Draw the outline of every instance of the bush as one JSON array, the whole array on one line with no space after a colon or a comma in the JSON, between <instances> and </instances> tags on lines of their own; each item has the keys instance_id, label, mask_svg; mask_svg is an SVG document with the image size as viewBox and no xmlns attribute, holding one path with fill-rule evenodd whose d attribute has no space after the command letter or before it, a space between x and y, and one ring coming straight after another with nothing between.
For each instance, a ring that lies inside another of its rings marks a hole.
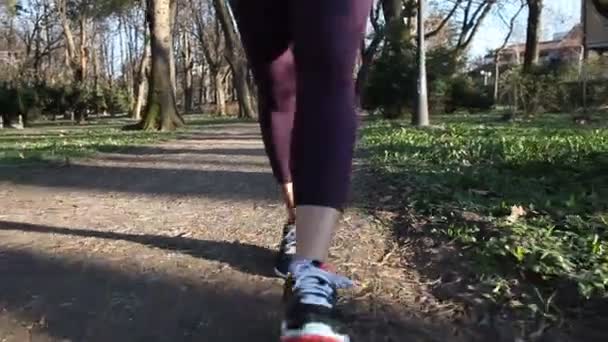
<instances>
[{"instance_id":1,"label":"bush","mask_svg":"<svg viewBox=\"0 0 608 342\"><path fill-rule=\"evenodd\" d=\"M96 90L92 87L84 85L80 86L64 85L60 84L50 85L42 83L36 84L24 82L18 84L3 83L0 87L0 110L5 122L12 122L21 114L25 121L38 119L42 115L50 116L54 119L56 115L63 115L69 118L73 115L79 120L85 119L91 113L101 114L108 111L112 113L126 113L129 108L128 96L124 89L104 87Z\"/></svg>"},{"instance_id":2,"label":"bush","mask_svg":"<svg viewBox=\"0 0 608 342\"><path fill-rule=\"evenodd\" d=\"M531 116L537 113L550 112L574 112L584 106L583 95L583 84L580 79L578 66L562 63L555 63L536 67L525 74L521 68L513 69L503 74L503 78L501 82L505 85L502 90L501 97L506 98L514 112L522 111L524 115ZM608 104L608 85L605 79L598 77L591 77L587 86L587 106L592 107L600 107ZM591 76L597 76L601 72L593 71Z\"/></svg>"},{"instance_id":3,"label":"bush","mask_svg":"<svg viewBox=\"0 0 608 342\"><path fill-rule=\"evenodd\" d=\"M50 113L54 117L58 114L64 114L69 112L72 108L70 100L72 97L72 88L68 86L63 87L61 86L56 86L54 87L47 87L46 90L47 95L45 105L45 112L48 116Z\"/></svg>"},{"instance_id":4,"label":"bush","mask_svg":"<svg viewBox=\"0 0 608 342\"><path fill-rule=\"evenodd\" d=\"M103 94L106 106L107 111L113 114L120 113L125 113L129 111L129 96L125 90L121 88L115 88L105 87L103 90Z\"/></svg>"},{"instance_id":5,"label":"bush","mask_svg":"<svg viewBox=\"0 0 608 342\"><path fill-rule=\"evenodd\" d=\"M380 110L386 118L397 118L413 111L417 100L417 84L418 72L416 54L416 47L410 43L405 43L397 49L391 49L383 52L375 62L371 70L363 104L366 109ZM486 110L493 106L493 97L488 89L475 85L470 77L457 74L464 68L464 61L455 57L450 49L441 47L428 52L427 60L427 69L429 101L429 108L432 113L438 114L459 109Z\"/></svg>"},{"instance_id":6,"label":"bush","mask_svg":"<svg viewBox=\"0 0 608 342\"><path fill-rule=\"evenodd\" d=\"M385 118L397 118L403 116L407 113L412 111L416 97L416 83L417 77L415 65L416 65L416 58L415 47L409 43L404 43L398 47L388 49L382 53L372 66L368 83L366 86L365 97L362 99L364 108L380 110Z\"/></svg>"},{"instance_id":7,"label":"bush","mask_svg":"<svg viewBox=\"0 0 608 342\"><path fill-rule=\"evenodd\" d=\"M471 77L463 75L461 75L452 79L450 84L449 93L446 99L446 106L447 112L453 112L459 109L464 109L477 111L490 110L494 104L493 96L490 88L475 84Z\"/></svg>"}]
</instances>

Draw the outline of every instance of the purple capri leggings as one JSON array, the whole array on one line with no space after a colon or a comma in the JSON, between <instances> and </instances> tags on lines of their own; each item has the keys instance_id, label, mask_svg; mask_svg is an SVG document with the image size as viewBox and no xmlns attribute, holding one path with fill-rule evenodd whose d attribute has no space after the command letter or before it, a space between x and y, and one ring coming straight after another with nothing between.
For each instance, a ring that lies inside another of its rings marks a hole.
<instances>
[{"instance_id":1,"label":"purple capri leggings","mask_svg":"<svg viewBox=\"0 0 608 342\"><path fill-rule=\"evenodd\" d=\"M259 118L264 143L274 175L280 183L293 182L296 205L314 205L342 209L348 196L357 123L355 108L355 96L353 70L363 37L372 0L235 0L233 7L243 42L259 91Z\"/></svg>"}]
</instances>

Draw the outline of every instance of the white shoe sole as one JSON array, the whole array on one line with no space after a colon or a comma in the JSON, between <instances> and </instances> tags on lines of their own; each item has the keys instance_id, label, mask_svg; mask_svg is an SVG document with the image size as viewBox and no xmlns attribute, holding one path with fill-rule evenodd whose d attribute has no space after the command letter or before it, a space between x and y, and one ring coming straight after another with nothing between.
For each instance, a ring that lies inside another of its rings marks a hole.
<instances>
[{"instance_id":1,"label":"white shoe sole","mask_svg":"<svg viewBox=\"0 0 608 342\"><path fill-rule=\"evenodd\" d=\"M349 336L335 333L332 328L325 324L321 323L307 323L302 329L294 330L289 330L287 327L284 321L281 328L281 342L296 342L300 338L308 338L307 340L313 340L318 337L319 341L328 342L331 340L333 342L350 342Z\"/></svg>"}]
</instances>

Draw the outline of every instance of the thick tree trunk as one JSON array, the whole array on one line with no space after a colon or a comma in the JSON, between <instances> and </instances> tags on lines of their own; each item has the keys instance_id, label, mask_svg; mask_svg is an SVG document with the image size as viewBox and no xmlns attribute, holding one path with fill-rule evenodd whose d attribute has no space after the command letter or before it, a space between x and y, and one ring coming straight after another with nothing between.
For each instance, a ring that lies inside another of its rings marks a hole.
<instances>
[{"instance_id":1,"label":"thick tree trunk","mask_svg":"<svg viewBox=\"0 0 608 342\"><path fill-rule=\"evenodd\" d=\"M543 7L543 0L529 0L528 3L529 14L527 28L526 48L524 56L524 71L528 72L531 70L532 66L538 64L539 58L539 42L541 31L541 18Z\"/></svg>"},{"instance_id":2,"label":"thick tree trunk","mask_svg":"<svg viewBox=\"0 0 608 342\"><path fill-rule=\"evenodd\" d=\"M252 98L252 94L247 81L248 68L246 59L243 53L240 53L238 46L240 40L239 39L233 19L227 4L224 0L214 0L213 3L225 37L226 51L226 57L229 63L236 81L237 87L237 93L239 105L239 116L250 118L254 117L254 108Z\"/></svg>"},{"instance_id":3,"label":"thick tree trunk","mask_svg":"<svg viewBox=\"0 0 608 342\"><path fill-rule=\"evenodd\" d=\"M248 80L248 67L246 63L242 62L235 68L233 70L233 75L236 93L238 99L239 105L239 117L244 118L252 118L255 116L254 105L254 100ZM235 73L235 69L237 70Z\"/></svg>"},{"instance_id":4,"label":"thick tree trunk","mask_svg":"<svg viewBox=\"0 0 608 342\"><path fill-rule=\"evenodd\" d=\"M147 78L150 61L151 48L148 39L144 39L146 40L141 62L140 63L138 72L138 76L137 94L134 106L131 113L132 118L137 120L141 120L141 113L143 105L145 98L146 90L146 86L148 82Z\"/></svg>"},{"instance_id":5,"label":"thick tree trunk","mask_svg":"<svg viewBox=\"0 0 608 342\"><path fill-rule=\"evenodd\" d=\"M409 39L409 31L404 21L403 4L403 0L382 0L382 6L386 23L388 43L387 47L390 49L397 49L405 41Z\"/></svg>"},{"instance_id":6,"label":"thick tree trunk","mask_svg":"<svg viewBox=\"0 0 608 342\"><path fill-rule=\"evenodd\" d=\"M152 69L147 104L143 120L143 129L148 130L160 130L164 131L173 130L178 127L184 125L184 121L177 111L174 93L172 89L170 57L172 49L171 0L148 0L148 19L151 35L151 63Z\"/></svg>"}]
</instances>

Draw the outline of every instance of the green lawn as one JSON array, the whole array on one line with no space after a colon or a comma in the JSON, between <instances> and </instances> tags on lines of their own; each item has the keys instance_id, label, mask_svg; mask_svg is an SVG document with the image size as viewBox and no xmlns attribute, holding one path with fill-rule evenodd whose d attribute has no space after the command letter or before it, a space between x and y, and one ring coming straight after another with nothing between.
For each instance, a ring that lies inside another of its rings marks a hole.
<instances>
[{"instance_id":1,"label":"green lawn","mask_svg":"<svg viewBox=\"0 0 608 342\"><path fill-rule=\"evenodd\" d=\"M39 122L24 130L0 129L0 165L15 164L25 164L63 160L67 158L88 156L96 152L108 152L126 148L133 146L157 142L175 137L175 133L169 133L134 131L123 131L122 126L135 123L130 119L126 118L105 118L101 119L94 119L83 125L77 125L68 121ZM185 118L189 125L180 131L195 131L203 126L242 121L237 119L229 118L222 118L205 115L189 115Z\"/></svg>"},{"instance_id":2,"label":"green lawn","mask_svg":"<svg viewBox=\"0 0 608 342\"><path fill-rule=\"evenodd\" d=\"M428 234L456 242L472 262L480 280L490 282L493 290L490 296L497 297L512 296L513 302L518 302L511 287L521 281L549 295L562 288L576 288L582 298L607 297L608 281L608 126L600 121L590 126L575 126L569 116L545 115L536 120L516 123L501 123L496 115L460 115L435 118L437 126L430 129L415 129L402 122L373 122L364 129L362 147L366 150L373 171L393 189L403 208L427 223Z\"/></svg>"}]
</instances>

